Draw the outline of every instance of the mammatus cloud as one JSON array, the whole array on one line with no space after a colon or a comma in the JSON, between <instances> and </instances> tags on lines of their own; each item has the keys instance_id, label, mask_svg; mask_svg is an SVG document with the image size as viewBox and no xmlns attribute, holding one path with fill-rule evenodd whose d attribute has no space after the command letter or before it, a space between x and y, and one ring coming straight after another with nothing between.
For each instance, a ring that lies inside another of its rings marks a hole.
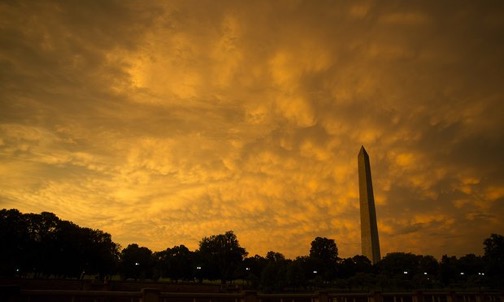
<instances>
[{"instance_id":1,"label":"mammatus cloud","mask_svg":"<svg viewBox=\"0 0 504 302\"><path fill-rule=\"evenodd\" d=\"M360 254L357 172L357 152L364 144L371 157L382 253L401 251L435 255L481 253L483 239L503 229L504 179L501 156L503 149L503 66L501 33L504 27L501 4L368 2L324 3L317 1L219 1L173 1L169 3L107 1L82 3L47 1L36 3L0 3L0 66L0 206L28 212L49 211L84 226L102 229L124 246L134 242L158 251L182 243L195 250L200 238L234 229L242 245L253 255L273 250L291 257L308 254L310 242L318 235L336 239L342 257Z\"/></svg>"}]
</instances>

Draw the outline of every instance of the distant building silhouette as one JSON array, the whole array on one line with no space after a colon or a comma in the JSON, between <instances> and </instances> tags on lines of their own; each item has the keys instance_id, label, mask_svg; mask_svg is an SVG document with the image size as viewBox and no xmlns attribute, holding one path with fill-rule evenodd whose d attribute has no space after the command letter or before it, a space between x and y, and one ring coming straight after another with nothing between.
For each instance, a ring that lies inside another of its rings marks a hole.
<instances>
[{"instance_id":1,"label":"distant building silhouette","mask_svg":"<svg viewBox=\"0 0 504 302\"><path fill-rule=\"evenodd\" d=\"M381 259L376 214L373 190L370 164L369 157L363 146L362 146L359 153L358 158L359 189L360 203L361 236L362 254L370 259L373 264L377 263Z\"/></svg>"}]
</instances>

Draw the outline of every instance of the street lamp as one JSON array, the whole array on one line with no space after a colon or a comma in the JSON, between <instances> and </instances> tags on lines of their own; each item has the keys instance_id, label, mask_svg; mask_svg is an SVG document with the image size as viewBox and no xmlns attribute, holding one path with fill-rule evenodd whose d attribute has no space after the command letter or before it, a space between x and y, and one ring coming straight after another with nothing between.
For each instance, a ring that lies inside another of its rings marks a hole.
<instances>
[{"instance_id":1,"label":"street lamp","mask_svg":"<svg viewBox=\"0 0 504 302\"><path fill-rule=\"evenodd\" d=\"M195 276L199 281L199 283L202 283L203 281L203 277L201 272L202 270L202 266L196 266L196 271Z\"/></svg>"}]
</instances>

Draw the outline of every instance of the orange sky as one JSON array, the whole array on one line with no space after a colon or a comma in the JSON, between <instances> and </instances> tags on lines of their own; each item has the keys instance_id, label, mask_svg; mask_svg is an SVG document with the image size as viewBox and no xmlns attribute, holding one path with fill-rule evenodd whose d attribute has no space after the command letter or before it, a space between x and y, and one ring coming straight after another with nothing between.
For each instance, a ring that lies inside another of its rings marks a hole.
<instances>
[{"instance_id":1,"label":"orange sky","mask_svg":"<svg viewBox=\"0 0 504 302\"><path fill-rule=\"evenodd\" d=\"M181 244L196 250L200 238L233 230L251 255L277 251L290 258L308 254L311 241L318 235L335 239L343 258L360 253L357 169L357 153L364 144L371 158L382 254L399 251L436 256L482 254L482 241L492 233L503 233L504 227L504 55L504 3L500 1L239 1L2 1L0 10L0 208L16 208L23 212L51 211L63 219L109 232L122 247L134 242L156 251Z\"/></svg>"}]
</instances>

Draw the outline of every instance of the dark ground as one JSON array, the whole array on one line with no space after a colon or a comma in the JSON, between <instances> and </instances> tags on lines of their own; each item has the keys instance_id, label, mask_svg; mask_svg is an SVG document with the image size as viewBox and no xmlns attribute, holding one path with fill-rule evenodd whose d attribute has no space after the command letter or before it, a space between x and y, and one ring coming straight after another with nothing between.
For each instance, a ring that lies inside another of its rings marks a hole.
<instances>
[{"instance_id":1,"label":"dark ground","mask_svg":"<svg viewBox=\"0 0 504 302\"><path fill-rule=\"evenodd\" d=\"M15 286L25 290L90 290L135 291L139 291L143 288L153 288L158 289L163 292L192 292L213 293L234 291L232 287L223 289L220 284L208 284L186 283L157 282L139 281L110 281L106 282L93 280L78 280L56 279L0 279L0 288Z\"/></svg>"}]
</instances>

